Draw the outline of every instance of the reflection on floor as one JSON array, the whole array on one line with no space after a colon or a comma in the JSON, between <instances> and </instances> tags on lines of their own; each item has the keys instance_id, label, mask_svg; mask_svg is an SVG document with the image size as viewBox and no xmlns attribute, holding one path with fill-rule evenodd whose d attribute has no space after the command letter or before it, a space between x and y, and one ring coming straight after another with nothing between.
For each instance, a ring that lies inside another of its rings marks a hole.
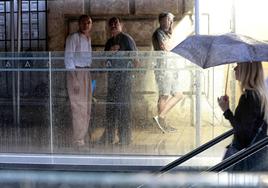
<instances>
[{"instance_id":1,"label":"reflection on floor","mask_svg":"<svg viewBox=\"0 0 268 188\"><path fill-rule=\"evenodd\" d=\"M3 121L0 127L0 152L42 153L95 154L104 154L111 155L115 154L132 155L154 155L158 156L171 155L182 155L192 150L197 147L198 143L202 144L225 132L230 129L229 123L222 118L222 112L215 114L210 110L211 108L206 99L202 100L202 108L207 110L202 111L200 131L194 126L194 122L191 113L191 98L189 97L174 107L168 115L167 120L171 125L177 129L177 132L163 134L161 130L156 125L152 118L155 113L155 103L157 97L154 93L147 96L147 100L143 99L146 103L133 103L141 106L138 109L144 109L144 117L133 117L133 122L131 144L127 145L111 144L106 144L98 142L104 130L104 114L96 110L97 117L94 121L94 125L89 129L90 140L86 148L74 148L72 145L72 127L65 122L71 122L70 117L65 117L54 115L53 127L52 130L49 121L40 124L33 122L26 125L13 126L11 122ZM212 149L214 154L221 155L230 141L229 140ZM103 112L104 105L100 104L99 109Z\"/></svg>"},{"instance_id":2,"label":"reflection on floor","mask_svg":"<svg viewBox=\"0 0 268 188\"><path fill-rule=\"evenodd\" d=\"M1 130L1 140L0 151L5 152L39 153L84 154L105 154L142 155L182 155L192 150L196 147L196 129L192 126L178 123L176 127L178 131L174 133L167 133L163 134L157 126L153 122L145 128L144 127L132 129L132 143L128 145L110 144L111 145L98 142L105 128L101 127L98 127L92 130L91 137L87 147L78 149L71 146L71 130L67 131L68 129L64 131L58 132L58 135L53 135L53 139L50 139L50 131L45 131L37 127L29 129L21 128L6 128ZM221 126L202 125L201 129L200 142L202 144L230 129L229 127ZM218 153L223 153L225 146L231 141L229 140L212 149L220 152Z\"/></svg>"}]
</instances>

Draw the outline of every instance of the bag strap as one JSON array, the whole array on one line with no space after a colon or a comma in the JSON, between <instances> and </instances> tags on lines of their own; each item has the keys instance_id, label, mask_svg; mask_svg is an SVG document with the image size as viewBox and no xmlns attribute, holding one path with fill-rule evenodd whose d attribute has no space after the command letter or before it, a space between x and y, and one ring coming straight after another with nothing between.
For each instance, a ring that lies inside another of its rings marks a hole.
<instances>
[{"instance_id":1,"label":"bag strap","mask_svg":"<svg viewBox=\"0 0 268 188\"><path fill-rule=\"evenodd\" d=\"M256 134L252 140L250 144L250 145L254 144L254 143L261 132L263 128L264 124L264 121L263 121L261 126L259 128Z\"/></svg>"}]
</instances>

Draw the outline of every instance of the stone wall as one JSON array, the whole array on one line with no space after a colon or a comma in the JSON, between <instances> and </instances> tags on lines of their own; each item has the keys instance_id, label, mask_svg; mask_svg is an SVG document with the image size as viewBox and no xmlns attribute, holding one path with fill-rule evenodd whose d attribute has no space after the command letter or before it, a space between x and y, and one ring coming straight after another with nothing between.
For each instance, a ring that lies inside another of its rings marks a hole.
<instances>
[{"instance_id":1,"label":"stone wall","mask_svg":"<svg viewBox=\"0 0 268 188\"><path fill-rule=\"evenodd\" d=\"M102 50L106 40L107 40L108 34L106 25L109 18L115 15L120 16L124 23L124 30L132 36L135 40L140 51L141 50L151 50L151 36L153 32L158 26L158 22L157 18L159 13L163 11L169 11L176 15L175 20L178 23L186 13L192 12L193 0L83 0L48 0L48 38L49 50L54 51L63 51L65 39L68 33L77 30L77 18L82 14L88 14L93 18L92 44L95 50Z\"/></svg>"}]
</instances>

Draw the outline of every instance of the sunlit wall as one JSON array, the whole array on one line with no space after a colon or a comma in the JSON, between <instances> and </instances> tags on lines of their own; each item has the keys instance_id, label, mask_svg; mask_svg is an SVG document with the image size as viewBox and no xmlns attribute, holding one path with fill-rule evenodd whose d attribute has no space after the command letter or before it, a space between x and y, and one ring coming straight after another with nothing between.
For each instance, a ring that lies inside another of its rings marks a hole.
<instances>
[{"instance_id":1,"label":"sunlit wall","mask_svg":"<svg viewBox=\"0 0 268 188\"><path fill-rule=\"evenodd\" d=\"M245 35L261 40L268 40L268 19L267 21L268 14L267 10L268 4L268 0L200 0L200 30L201 34L220 34L233 31L234 32Z\"/></svg>"},{"instance_id":2,"label":"sunlit wall","mask_svg":"<svg viewBox=\"0 0 268 188\"><path fill-rule=\"evenodd\" d=\"M199 0L199 5L200 15L199 19L200 29L200 34L222 34L230 32L234 32L240 34L249 36L258 40L268 41L268 19L267 21L268 14L267 10L268 4L268 0ZM226 75L226 68L223 68L220 72L216 74L216 79L221 81L222 74ZM268 73L268 68L267 63L264 63L265 77L267 77ZM225 78L219 86L219 88L222 88L225 81ZM233 102L237 104L237 95ZM236 86L236 91L238 91L238 87ZM230 73L233 72L231 67ZM235 94L239 95L239 91ZM231 85L232 83L227 84ZM218 91L216 87L216 91Z\"/></svg>"}]
</instances>

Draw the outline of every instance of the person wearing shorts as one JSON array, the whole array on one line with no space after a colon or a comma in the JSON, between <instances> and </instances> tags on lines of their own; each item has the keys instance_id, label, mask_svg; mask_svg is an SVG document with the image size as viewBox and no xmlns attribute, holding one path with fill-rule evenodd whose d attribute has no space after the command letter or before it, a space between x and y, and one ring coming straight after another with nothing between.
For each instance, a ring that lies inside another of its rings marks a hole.
<instances>
[{"instance_id":1,"label":"person wearing shorts","mask_svg":"<svg viewBox=\"0 0 268 188\"><path fill-rule=\"evenodd\" d=\"M175 65L179 64L175 62L171 59L158 59L156 65L155 76L158 87L159 93L158 104L157 102L158 115L153 118L156 124L160 129L164 133L171 132L175 132L178 130L173 127L168 125L165 119L167 114L183 97L180 87L179 80L179 75ZM152 36L152 40L153 46L155 51L163 51L163 54L171 50L170 43L171 43L172 27L174 16L172 13L166 12L162 12L164 13L159 14L159 19L160 27L156 29Z\"/></svg>"}]
</instances>

